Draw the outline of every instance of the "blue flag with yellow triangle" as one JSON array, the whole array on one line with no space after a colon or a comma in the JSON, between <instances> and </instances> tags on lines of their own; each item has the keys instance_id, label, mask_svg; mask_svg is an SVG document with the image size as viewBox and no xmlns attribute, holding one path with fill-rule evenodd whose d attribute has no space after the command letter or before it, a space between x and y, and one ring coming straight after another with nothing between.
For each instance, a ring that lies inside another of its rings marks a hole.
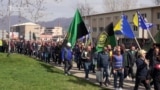
<instances>
[{"instance_id":1,"label":"blue flag with yellow triangle","mask_svg":"<svg viewBox=\"0 0 160 90\"><path fill-rule=\"evenodd\" d=\"M134 38L135 36L131 28L126 16L124 15L122 15L122 16L118 23L115 25L114 30L115 32L119 31L125 36L129 38Z\"/></svg>"}]
</instances>

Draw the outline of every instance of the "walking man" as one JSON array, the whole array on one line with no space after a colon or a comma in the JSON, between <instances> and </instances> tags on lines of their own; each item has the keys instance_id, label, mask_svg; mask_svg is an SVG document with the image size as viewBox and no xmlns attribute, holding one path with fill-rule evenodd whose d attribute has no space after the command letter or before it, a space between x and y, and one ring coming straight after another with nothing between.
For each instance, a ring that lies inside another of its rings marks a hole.
<instances>
[{"instance_id":1,"label":"walking man","mask_svg":"<svg viewBox=\"0 0 160 90\"><path fill-rule=\"evenodd\" d=\"M104 85L108 86L109 82L108 76L109 76L108 72L109 74L108 70L109 60L109 55L107 47L104 47L103 51L98 54L97 67L99 71L100 69L103 73L103 78L105 78ZM102 82L98 82L100 83L100 86L102 86Z\"/></svg>"},{"instance_id":2,"label":"walking man","mask_svg":"<svg viewBox=\"0 0 160 90\"><path fill-rule=\"evenodd\" d=\"M64 71L65 75L70 75L70 70L72 67L72 54L71 47L71 43L68 42L66 48L65 46L62 50L62 60L64 63Z\"/></svg>"}]
</instances>

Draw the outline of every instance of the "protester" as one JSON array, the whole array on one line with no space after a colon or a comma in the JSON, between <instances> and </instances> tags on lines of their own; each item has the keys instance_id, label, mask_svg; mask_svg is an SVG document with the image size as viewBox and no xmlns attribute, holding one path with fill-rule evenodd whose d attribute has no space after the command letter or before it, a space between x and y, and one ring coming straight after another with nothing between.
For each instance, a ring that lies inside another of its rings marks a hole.
<instances>
[{"instance_id":1,"label":"protester","mask_svg":"<svg viewBox=\"0 0 160 90\"><path fill-rule=\"evenodd\" d=\"M108 86L108 85L110 82L109 81L108 75L109 76L108 72L109 74L108 70L109 60L110 56L109 58L108 48L106 47L104 47L103 51L98 53L97 65L97 69L102 72L103 72L103 77L101 78L105 78L104 85ZM102 86L103 82L99 82L100 84L100 86Z\"/></svg>"},{"instance_id":2,"label":"protester","mask_svg":"<svg viewBox=\"0 0 160 90\"><path fill-rule=\"evenodd\" d=\"M95 73L96 73L95 69L97 65L98 53L98 51L97 53L95 47L93 47L92 60L92 72Z\"/></svg>"},{"instance_id":3,"label":"protester","mask_svg":"<svg viewBox=\"0 0 160 90\"><path fill-rule=\"evenodd\" d=\"M72 67L72 54L71 47L71 43L68 42L66 46L66 48L65 46L62 50L62 60L64 63L64 71L65 75L70 75L71 73L70 74L70 70Z\"/></svg>"},{"instance_id":4,"label":"protester","mask_svg":"<svg viewBox=\"0 0 160 90\"><path fill-rule=\"evenodd\" d=\"M3 48L3 42L0 38L0 52L4 51L2 50Z\"/></svg>"},{"instance_id":5,"label":"protester","mask_svg":"<svg viewBox=\"0 0 160 90\"><path fill-rule=\"evenodd\" d=\"M121 55L121 50L119 46L117 46L117 48L115 50L115 54L113 56L113 61L112 65L113 67L114 81L114 86L115 90L122 90L123 86L124 72L124 61L122 53ZM119 76L119 86L117 86L117 80Z\"/></svg>"},{"instance_id":6,"label":"protester","mask_svg":"<svg viewBox=\"0 0 160 90\"><path fill-rule=\"evenodd\" d=\"M133 82L134 80L135 76L136 72L135 74L133 70L137 69L134 67L133 67L135 63L137 58L136 54L137 52L135 46L132 45L130 48L130 50L128 52L128 58L130 62L129 70L128 74L130 74L132 79Z\"/></svg>"},{"instance_id":7,"label":"protester","mask_svg":"<svg viewBox=\"0 0 160 90\"><path fill-rule=\"evenodd\" d=\"M107 45L109 56L109 61L108 70L108 74L110 77L112 73L113 74L112 70L113 72L112 67L113 54L112 46L111 45Z\"/></svg>"},{"instance_id":8,"label":"protester","mask_svg":"<svg viewBox=\"0 0 160 90\"><path fill-rule=\"evenodd\" d=\"M153 80L150 84L152 86L154 84L154 88L157 88L157 89L154 90L159 90L160 89L160 87L158 87L160 84L157 83L160 82L160 78L159 77L160 77L160 69L158 68L158 66L160 64L160 58L159 57L160 56L160 52L158 47L155 47L154 52L153 52L152 63L150 64L150 74L151 74ZM157 85L158 85L158 86ZM159 88L159 89L158 88Z\"/></svg>"},{"instance_id":9,"label":"protester","mask_svg":"<svg viewBox=\"0 0 160 90\"><path fill-rule=\"evenodd\" d=\"M6 40L2 40L3 46L3 52L8 52L8 45Z\"/></svg>"},{"instance_id":10,"label":"protester","mask_svg":"<svg viewBox=\"0 0 160 90\"><path fill-rule=\"evenodd\" d=\"M81 55L80 48L78 43L77 42L74 48L73 49L75 59L74 57L74 59L77 65L77 67L80 71L81 67Z\"/></svg>"},{"instance_id":11,"label":"protester","mask_svg":"<svg viewBox=\"0 0 160 90\"><path fill-rule=\"evenodd\" d=\"M148 74L149 68L148 70L149 64L149 63L147 59L146 58L146 51L144 50L140 50L139 53L139 57L136 61L137 68L136 77L135 85L134 90L138 90L138 88L141 82L142 83L143 83L146 89L146 90L150 90L150 84L148 78Z\"/></svg>"},{"instance_id":12,"label":"protester","mask_svg":"<svg viewBox=\"0 0 160 90\"><path fill-rule=\"evenodd\" d=\"M85 77L86 80L89 80L89 72L91 68L91 61L92 63L91 58L91 48L92 47L88 46L82 51L82 55L81 56L84 61L84 65Z\"/></svg>"},{"instance_id":13,"label":"protester","mask_svg":"<svg viewBox=\"0 0 160 90\"><path fill-rule=\"evenodd\" d=\"M153 79L154 87L155 90L160 90L160 55L159 48L155 48L155 58L154 56L155 60L153 62L153 70L152 73L153 71L152 75Z\"/></svg>"},{"instance_id":14,"label":"protester","mask_svg":"<svg viewBox=\"0 0 160 90\"><path fill-rule=\"evenodd\" d=\"M123 55L124 67L124 78L130 78L128 77L129 71L130 66L131 68L131 60L130 62L131 58L129 57L128 56L128 50L127 52L126 48L124 44L121 44L120 46L122 57Z\"/></svg>"}]
</instances>

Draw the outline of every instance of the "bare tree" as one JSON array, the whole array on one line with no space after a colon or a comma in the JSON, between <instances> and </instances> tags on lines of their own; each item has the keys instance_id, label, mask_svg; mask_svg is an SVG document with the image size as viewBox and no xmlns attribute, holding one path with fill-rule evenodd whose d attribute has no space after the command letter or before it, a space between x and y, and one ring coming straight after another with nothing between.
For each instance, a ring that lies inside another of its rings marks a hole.
<instances>
[{"instance_id":1,"label":"bare tree","mask_svg":"<svg viewBox=\"0 0 160 90\"><path fill-rule=\"evenodd\" d=\"M160 0L154 0L155 5L160 5Z\"/></svg>"},{"instance_id":2,"label":"bare tree","mask_svg":"<svg viewBox=\"0 0 160 90\"><path fill-rule=\"evenodd\" d=\"M82 4L84 3L78 3L78 8L82 16L88 15L92 14L93 10L93 9L88 3Z\"/></svg>"},{"instance_id":3,"label":"bare tree","mask_svg":"<svg viewBox=\"0 0 160 90\"><path fill-rule=\"evenodd\" d=\"M124 10L131 9L132 5L132 0L121 0L122 4L121 5L121 10Z\"/></svg>"},{"instance_id":4,"label":"bare tree","mask_svg":"<svg viewBox=\"0 0 160 90\"><path fill-rule=\"evenodd\" d=\"M46 9L44 5L45 5L45 0L26 0L27 11L29 12L28 15L29 17L30 15L31 20L34 20L32 21L36 22L45 15L44 12Z\"/></svg>"},{"instance_id":5,"label":"bare tree","mask_svg":"<svg viewBox=\"0 0 160 90\"><path fill-rule=\"evenodd\" d=\"M46 9L45 4L48 2L45 0L25 0L29 14L30 18L35 22L36 22L45 16L47 16L47 15L45 11L47 8ZM61 3L60 2L64 0L53 0L53 2Z\"/></svg>"},{"instance_id":6,"label":"bare tree","mask_svg":"<svg viewBox=\"0 0 160 90\"><path fill-rule=\"evenodd\" d=\"M105 11L116 11L118 8L116 4L117 0L103 0L104 4L104 7Z\"/></svg>"},{"instance_id":7,"label":"bare tree","mask_svg":"<svg viewBox=\"0 0 160 90\"><path fill-rule=\"evenodd\" d=\"M132 6L132 0L103 0L104 4L104 7L105 11L109 12L112 11L125 10L130 9ZM117 3L120 2L122 3Z\"/></svg>"},{"instance_id":8,"label":"bare tree","mask_svg":"<svg viewBox=\"0 0 160 90\"><path fill-rule=\"evenodd\" d=\"M13 11L14 13L15 11L14 12L15 8L17 12L18 10L19 16L20 18L21 16L29 18L29 19L34 21L35 22L36 22L42 18L47 15L45 11L46 9L46 5L45 7L46 1L47 0L0 0L0 7L1 5L0 12L0 18L5 17L3 16L8 16L9 3L7 2L10 2L11 12L10 12L12 16ZM58 3L62 1L63 0L53 0L53 2L58 2ZM21 20L18 21L21 22Z\"/></svg>"}]
</instances>

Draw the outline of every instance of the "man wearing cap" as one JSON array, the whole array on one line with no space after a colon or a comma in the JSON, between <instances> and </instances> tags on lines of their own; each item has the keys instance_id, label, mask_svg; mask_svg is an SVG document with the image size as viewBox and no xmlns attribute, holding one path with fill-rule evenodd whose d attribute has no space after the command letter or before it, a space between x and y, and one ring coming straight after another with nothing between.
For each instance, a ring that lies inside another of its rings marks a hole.
<instances>
[{"instance_id":1,"label":"man wearing cap","mask_svg":"<svg viewBox=\"0 0 160 90\"><path fill-rule=\"evenodd\" d=\"M66 46L66 48L65 46L62 50L62 60L64 63L64 71L65 75L69 75L70 74L70 70L72 67L72 54L71 47L71 43L68 42Z\"/></svg>"}]
</instances>

